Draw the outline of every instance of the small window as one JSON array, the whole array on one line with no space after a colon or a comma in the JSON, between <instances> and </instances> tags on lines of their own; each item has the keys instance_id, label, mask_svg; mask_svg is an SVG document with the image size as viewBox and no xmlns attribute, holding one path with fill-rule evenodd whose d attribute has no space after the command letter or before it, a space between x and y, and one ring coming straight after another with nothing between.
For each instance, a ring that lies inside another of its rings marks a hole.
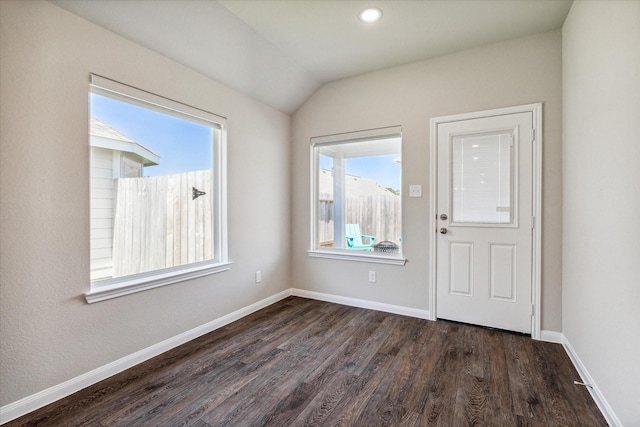
<instances>
[{"instance_id":1,"label":"small window","mask_svg":"<svg viewBox=\"0 0 640 427\"><path fill-rule=\"evenodd\" d=\"M313 206L312 224L312 243L309 255L314 256L403 264L402 255L401 174L401 127L394 127L314 138L311 142L313 178L312 202Z\"/></svg>"},{"instance_id":2,"label":"small window","mask_svg":"<svg viewBox=\"0 0 640 427\"><path fill-rule=\"evenodd\" d=\"M91 75L89 100L90 108L89 133L90 171L90 267L91 289L86 300L93 302L228 269L226 242L225 175L225 118L95 75Z\"/></svg>"},{"instance_id":3,"label":"small window","mask_svg":"<svg viewBox=\"0 0 640 427\"><path fill-rule=\"evenodd\" d=\"M512 202L514 173L513 168L513 132L490 132L481 134L472 134L453 137L451 141L451 150L452 164L451 179L452 185L451 194L452 208L451 223L494 224L513 224L514 214L511 206L518 206Z\"/></svg>"}]
</instances>

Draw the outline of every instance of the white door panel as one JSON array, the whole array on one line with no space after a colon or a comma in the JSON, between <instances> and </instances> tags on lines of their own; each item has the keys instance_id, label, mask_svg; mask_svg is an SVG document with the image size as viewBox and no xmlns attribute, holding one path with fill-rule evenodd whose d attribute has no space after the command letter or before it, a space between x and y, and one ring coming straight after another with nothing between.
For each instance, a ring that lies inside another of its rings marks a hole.
<instances>
[{"instance_id":1,"label":"white door panel","mask_svg":"<svg viewBox=\"0 0 640 427\"><path fill-rule=\"evenodd\" d=\"M449 293L453 294L471 296L473 295L473 280L474 276L473 271L473 255L474 253L473 242L453 242L449 241L449 248L450 269L449 276Z\"/></svg>"},{"instance_id":2,"label":"white door panel","mask_svg":"<svg viewBox=\"0 0 640 427\"><path fill-rule=\"evenodd\" d=\"M533 162L532 139L533 118L531 112L527 112L437 124L438 155L437 222L438 230L436 264L437 296L437 317L527 333L531 333L532 268Z\"/></svg>"}]
</instances>

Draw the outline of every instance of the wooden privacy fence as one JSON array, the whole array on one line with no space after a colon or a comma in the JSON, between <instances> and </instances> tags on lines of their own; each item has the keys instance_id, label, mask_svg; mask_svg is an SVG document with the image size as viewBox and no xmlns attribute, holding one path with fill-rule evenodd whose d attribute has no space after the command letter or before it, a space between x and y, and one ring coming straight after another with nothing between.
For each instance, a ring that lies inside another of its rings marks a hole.
<instances>
[{"instance_id":1,"label":"wooden privacy fence","mask_svg":"<svg viewBox=\"0 0 640 427\"><path fill-rule=\"evenodd\" d=\"M345 224L359 224L362 234L375 236L375 244L385 240L401 244L401 221L400 196L387 191L366 195L345 195ZM331 194L320 194L319 215L319 242L324 246L333 246L333 229L334 225L333 200Z\"/></svg>"},{"instance_id":2,"label":"wooden privacy fence","mask_svg":"<svg viewBox=\"0 0 640 427\"><path fill-rule=\"evenodd\" d=\"M213 238L212 173L210 169L156 177L126 178L116 180L116 202L114 216L113 259L113 277L117 277L152 270L172 267L205 260L213 258ZM207 194L192 200L192 186Z\"/></svg>"}]
</instances>

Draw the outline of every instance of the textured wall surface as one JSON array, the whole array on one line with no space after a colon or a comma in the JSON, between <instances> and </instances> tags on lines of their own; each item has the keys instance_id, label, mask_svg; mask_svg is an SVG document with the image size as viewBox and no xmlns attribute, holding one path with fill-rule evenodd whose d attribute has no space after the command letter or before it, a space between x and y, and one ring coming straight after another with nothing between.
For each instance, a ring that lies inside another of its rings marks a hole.
<instances>
[{"instance_id":1,"label":"textured wall surface","mask_svg":"<svg viewBox=\"0 0 640 427\"><path fill-rule=\"evenodd\" d=\"M290 136L290 117L101 28L45 1L0 1L0 96L0 253L0 407L70 379L244 307L289 288ZM90 305L84 302L83 294L89 290L89 182L88 105L89 73L94 73L228 117L228 186L230 271ZM254 283L254 271L262 270L262 284Z\"/></svg>"},{"instance_id":2,"label":"textured wall surface","mask_svg":"<svg viewBox=\"0 0 640 427\"><path fill-rule=\"evenodd\" d=\"M640 179L640 2L626 1L574 2L563 28L563 167L564 181L563 332L623 426L640 426L640 367L638 363L640 351L640 194L638 187Z\"/></svg>"},{"instance_id":3,"label":"textured wall surface","mask_svg":"<svg viewBox=\"0 0 640 427\"><path fill-rule=\"evenodd\" d=\"M324 85L294 114L292 129L293 182L292 283L303 289L427 310L429 302L428 264L429 254L429 120L434 117L539 102L543 103L544 150L543 167L543 219L542 330L561 331L561 229L562 225L561 126L561 31L553 31L376 72ZM405 267L313 258L307 256L306 251L309 247L309 142L311 137L401 124L403 131L403 237L404 253L408 261ZM423 198L408 198L408 185L422 184ZM367 270L378 270L378 282L373 284L368 283Z\"/></svg>"}]
</instances>

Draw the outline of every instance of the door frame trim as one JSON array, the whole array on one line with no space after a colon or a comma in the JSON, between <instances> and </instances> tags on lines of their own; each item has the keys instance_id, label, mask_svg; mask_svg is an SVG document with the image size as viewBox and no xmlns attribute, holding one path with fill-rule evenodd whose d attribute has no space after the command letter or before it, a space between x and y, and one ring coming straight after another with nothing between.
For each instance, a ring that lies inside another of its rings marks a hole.
<instances>
[{"instance_id":1,"label":"door frame trim","mask_svg":"<svg viewBox=\"0 0 640 427\"><path fill-rule=\"evenodd\" d=\"M530 104L430 118L430 170L429 229L429 289L429 306L430 320L437 320L437 277L436 273L437 259L437 190L438 186L437 177L438 151L437 147L438 125L450 122L491 117L501 115L532 112L534 134L533 135L533 209L534 215L532 243L532 300L533 306L531 322L532 339L541 340L541 251L542 219L542 147L543 143L542 112L542 103Z\"/></svg>"}]
</instances>

